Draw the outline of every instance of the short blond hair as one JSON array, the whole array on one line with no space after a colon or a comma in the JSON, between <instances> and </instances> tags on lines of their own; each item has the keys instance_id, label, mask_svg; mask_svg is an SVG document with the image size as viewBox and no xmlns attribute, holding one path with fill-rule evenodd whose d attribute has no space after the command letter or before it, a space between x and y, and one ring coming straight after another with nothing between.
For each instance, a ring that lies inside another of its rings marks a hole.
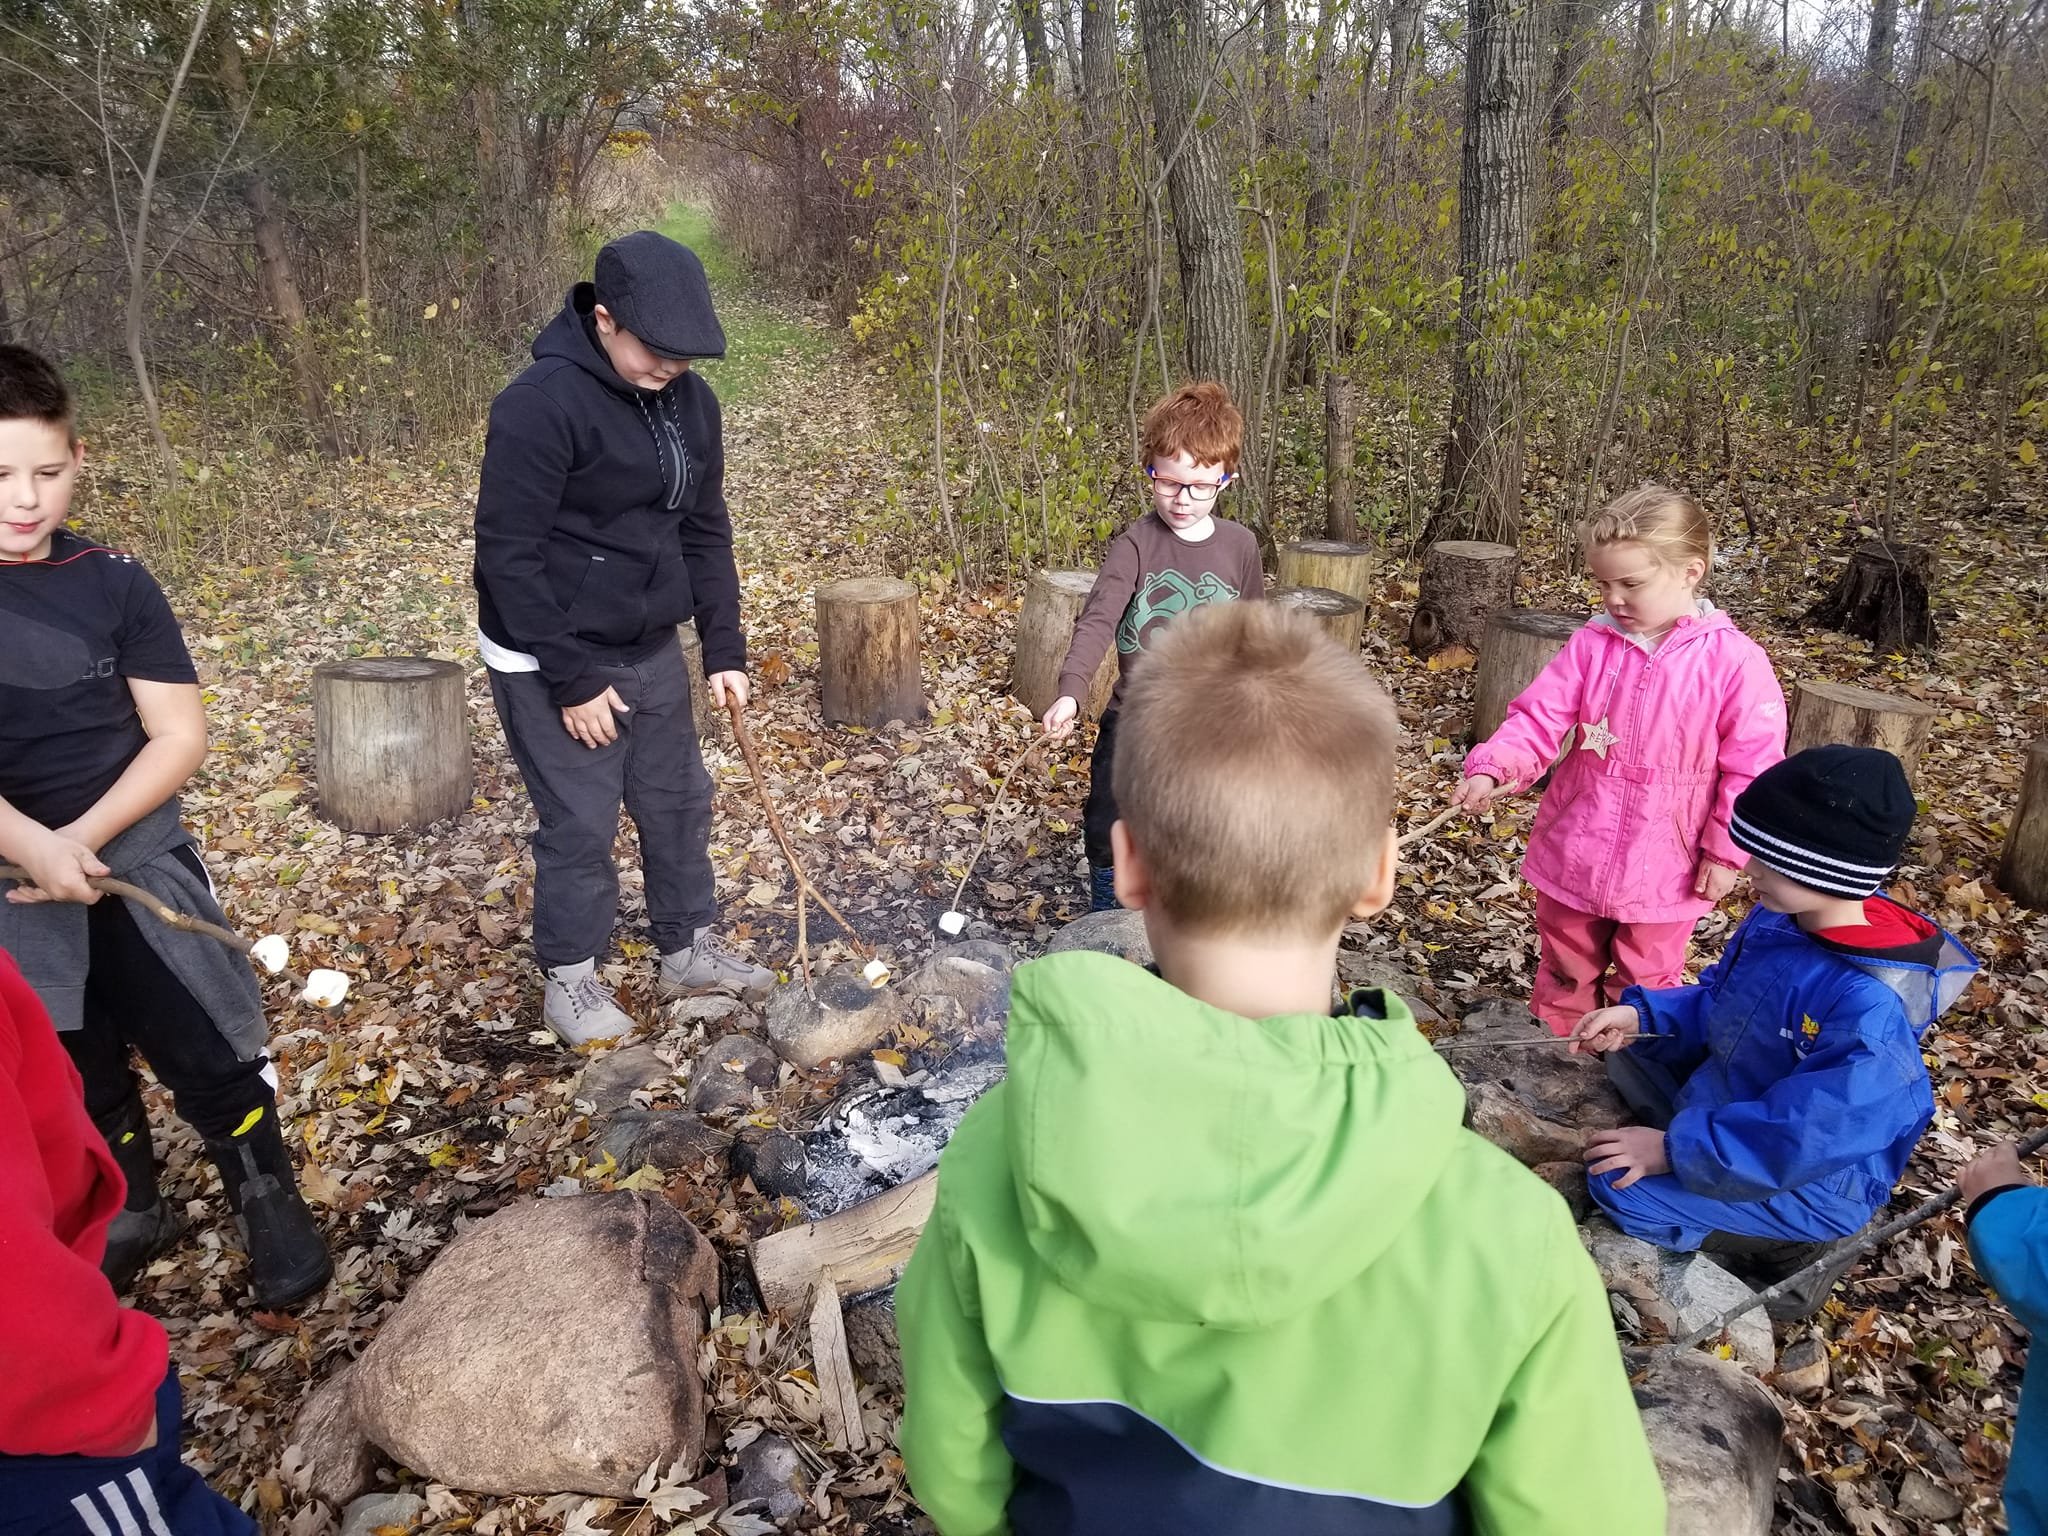
<instances>
[{"instance_id":1,"label":"short blond hair","mask_svg":"<svg viewBox=\"0 0 2048 1536\"><path fill-rule=\"evenodd\" d=\"M1164 914L1196 934L1316 936L1340 927L1376 874L1391 816L1397 719L1391 702L1360 662L1299 615L1257 600L1204 607L1164 628L1131 671L1117 729L1113 773L1116 804L1152 876L1153 898Z\"/></svg>"},{"instance_id":2,"label":"short blond hair","mask_svg":"<svg viewBox=\"0 0 2048 1536\"><path fill-rule=\"evenodd\" d=\"M1711 570L1714 552L1712 522L1701 505L1692 495L1658 484L1646 482L1620 496L1584 524L1581 531L1582 550L1587 553L1603 545L1626 542L1640 543L1660 563L1675 570L1697 557Z\"/></svg>"}]
</instances>

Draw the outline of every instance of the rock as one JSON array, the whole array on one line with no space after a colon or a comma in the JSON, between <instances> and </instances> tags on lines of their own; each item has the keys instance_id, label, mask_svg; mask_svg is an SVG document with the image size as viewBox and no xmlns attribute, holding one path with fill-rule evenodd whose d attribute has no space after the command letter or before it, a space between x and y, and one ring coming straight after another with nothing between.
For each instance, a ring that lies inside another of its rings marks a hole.
<instances>
[{"instance_id":1,"label":"rock","mask_svg":"<svg viewBox=\"0 0 2048 1536\"><path fill-rule=\"evenodd\" d=\"M1667 1536L1769 1536L1783 1429L1782 1415L1762 1388L1733 1364L1695 1353L1662 1360L1635 1389L1635 1397L1667 1499ZM1631 1374L1639 1372L1645 1362L1642 1351L1626 1351Z\"/></svg>"},{"instance_id":2,"label":"rock","mask_svg":"<svg viewBox=\"0 0 2048 1536\"><path fill-rule=\"evenodd\" d=\"M907 1002L897 988L872 988L853 966L839 968L816 977L815 996L808 995L800 981L777 988L769 1001L766 1015L769 1038L779 1056L806 1071L832 1060L852 1058L874 1047L907 1020Z\"/></svg>"},{"instance_id":3,"label":"rock","mask_svg":"<svg viewBox=\"0 0 2048 1536\"><path fill-rule=\"evenodd\" d=\"M1816 1397L1825 1391L1830 1382L1831 1366L1825 1342L1816 1335L1807 1335L1788 1344L1782 1353L1776 1370L1771 1379L1773 1386L1787 1395L1801 1397Z\"/></svg>"},{"instance_id":4,"label":"rock","mask_svg":"<svg viewBox=\"0 0 2048 1536\"><path fill-rule=\"evenodd\" d=\"M764 1043L745 1034L731 1034L720 1037L698 1055L691 1067L687 1107L701 1114L753 1108L757 1090L771 1090L776 1084L780 1063L774 1052Z\"/></svg>"},{"instance_id":5,"label":"rock","mask_svg":"<svg viewBox=\"0 0 2048 1536\"><path fill-rule=\"evenodd\" d=\"M307 1476L307 1486L313 1496L338 1511L371 1487L377 1454L357 1421L350 1400L350 1366L345 1365L308 1394L297 1418L289 1448L297 1451Z\"/></svg>"},{"instance_id":6,"label":"rock","mask_svg":"<svg viewBox=\"0 0 2048 1536\"><path fill-rule=\"evenodd\" d=\"M671 1004L667 1012L668 1021L675 1024L722 1022L742 1011L744 1005L741 999L721 992L699 996L683 998Z\"/></svg>"},{"instance_id":7,"label":"rock","mask_svg":"<svg viewBox=\"0 0 2048 1536\"><path fill-rule=\"evenodd\" d=\"M761 1194L774 1198L797 1198L803 1194L809 1180L809 1163L804 1144L796 1138L778 1130L763 1134L742 1136L732 1147L734 1169L739 1175L750 1179Z\"/></svg>"},{"instance_id":8,"label":"rock","mask_svg":"<svg viewBox=\"0 0 2048 1536\"><path fill-rule=\"evenodd\" d=\"M1936 1523L1954 1520L1963 1513L1965 1501L1952 1490L1934 1481L1918 1470L1908 1470L1900 1484L1895 1505L1900 1514L1923 1522Z\"/></svg>"},{"instance_id":9,"label":"rock","mask_svg":"<svg viewBox=\"0 0 2048 1536\"><path fill-rule=\"evenodd\" d=\"M1047 947L1047 954L1073 950L1090 950L1117 955L1137 965L1150 965L1153 961L1152 950L1144 928L1142 912L1120 909L1086 914L1064 925L1053 937Z\"/></svg>"},{"instance_id":10,"label":"rock","mask_svg":"<svg viewBox=\"0 0 2048 1536\"><path fill-rule=\"evenodd\" d=\"M627 1173L648 1165L668 1173L695 1169L705 1158L725 1155L731 1140L686 1110L636 1110L618 1112L601 1135L598 1151L610 1154L619 1167Z\"/></svg>"},{"instance_id":11,"label":"rock","mask_svg":"<svg viewBox=\"0 0 2048 1536\"><path fill-rule=\"evenodd\" d=\"M780 1435L764 1432L739 1451L729 1489L731 1505L745 1513L753 1505L779 1528L788 1529L808 1508L809 1482L796 1446Z\"/></svg>"},{"instance_id":12,"label":"rock","mask_svg":"<svg viewBox=\"0 0 2048 1536\"><path fill-rule=\"evenodd\" d=\"M901 991L910 998L950 998L963 1009L971 1028L985 1028L1007 1015L1009 1005L1009 970L959 955L933 958L904 983Z\"/></svg>"},{"instance_id":13,"label":"rock","mask_svg":"<svg viewBox=\"0 0 2048 1536\"><path fill-rule=\"evenodd\" d=\"M712 1248L671 1204L639 1192L614 1192L515 1204L478 1223L444 1247L375 1334L350 1374L350 1404L369 1438L400 1463L440 1483L487 1494L578 1493L625 1498L650 1464L696 1466L702 1450L706 1412L697 1358L705 1309L717 1302L718 1261Z\"/></svg>"},{"instance_id":14,"label":"rock","mask_svg":"<svg viewBox=\"0 0 2048 1536\"><path fill-rule=\"evenodd\" d=\"M954 942L937 947L930 957L932 961L955 958L973 961L1003 972L1006 976L1017 964L1016 954L1008 945L994 939L974 938Z\"/></svg>"},{"instance_id":15,"label":"rock","mask_svg":"<svg viewBox=\"0 0 2048 1536\"><path fill-rule=\"evenodd\" d=\"M1973 1473L1958 1447L1942 1432L1916 1414L1905 1417L1900 1433L1901 1439L1923 1466L1932 1468L1940 1480L1956 1487L1967 1487L1973 1482Z\"/></svg>"},{"instance_id":16,"label":"rock","mask_svg":"<svg viewBox=\"0 0 2048 1536\"><path fill-rule=\"evenodd\" d=\"M1483 1081L1469 1088L1467 1120L1471 1129L1529 1167L1555 1162L1581 1160L1583 1134L1573 1126L1543 1117L1505 1085Z\"/></svg>"},{"instance_id":17,"label":"rock","mask_svg":"<svg viewBox=\"0 0 2048 1536\"><path fill-rule=\"evenodd\" d=\"M427 1507L426 1500L418 1494L396 1492L371 1494L354 1499L342 1515L341 1536L371 1536L378 1531L393 1528L409 1531L424 1518Z\"/></svg>"},{"instance_id":18,"label":"rock","mask_svg":"<svg viewBox=\"0 0 2048 1536\"><path fill-rule=\"evenodd\" d=\"M1610 1293L1624 1297L1655 1338L1675 1337L1704 1324L1752 1293L1747 1286L1701 1254L1667 1254L1647 1242L1625 1235L1604 1220L1596 1218L1580 1231ZM1775 1366L1775 1342L1767 1315L1759 1307L1728 1326L1728 1336L1738 1361L1761 1374L1768 1374Z\"/></svg>"},{"instance_id":19,"label":"rock","mask_svg":"<svg viewBox=\"0 0 2048 1536\"><path fill-rule=\"evenodd\" d=\"M1552 1150L1547 1156L1523 1155L1571 1143L1573 1158L1586 1133L1622 1124L1626 1108L1597 1057L1571 1055L1563 1045L1527 1044L1548 1034L1521 1004L1496 999L1467 1016L1446 1059L1468 1088L1474 1127L1527 1163L1563 1158L1566 1154ZM1478 1125L1481 1087L1497 1090L1486 1098L1486 1111L1501 1136L1490 1134ZM1507 1048L1487 1048L1496 1041Z\"/></svg>"},{"instance_id":20,"label":"rock","mask_svg":"<svg viewBox=\"0 0 2048 1536\"><path fill-rule=\"evenodd\" d=\"M1395 993L1406 1003L1419 1025L1434 1026L1447 1022L1439 1006L1441 996L1435 985L1376 956L1355 950L1340 949L1337 958L1338 979L1346 991L1377 988Z\"/></svg>"},{"instance_id":21,"label":"rock","mask_svg":"<svg viewBox=\"0 0 2048 1536\"><path fill-rule=\"evenodd\" d=\"M895 1289L891 1287L848 1300L842 1309L850 1356L862 1379L873 1385L900 1390L902 1385L901 1355L894 1299Z\"/></svg>"},{"instance_id":22,"label":"rock","mask_svg":"<svg viewBox=\"0 0 2048 1536\"><path fill-rule=\"evenodd\" d=\"M1584 1222L1594 1210L1589 1190L1585 1163L1579 1157L1534 1164L1531 1170L1564 1198L1576 1222Z\"/></svg>"},{"instance_id":23,"label":"rock","mask_svg":"<svg viewBox=\"0 0 2048 1536\"><path fill-rule=\"evenodd\" d=\"M591 1102L600 1115L609 1115L630 1105L633 1093L643 1088L671 1085L674 1078L673 1070L649 1045L641 1044L610 1051L594 1060L579 1075L572 1091L573 1098Z\"/></svg>"}]
</instances>

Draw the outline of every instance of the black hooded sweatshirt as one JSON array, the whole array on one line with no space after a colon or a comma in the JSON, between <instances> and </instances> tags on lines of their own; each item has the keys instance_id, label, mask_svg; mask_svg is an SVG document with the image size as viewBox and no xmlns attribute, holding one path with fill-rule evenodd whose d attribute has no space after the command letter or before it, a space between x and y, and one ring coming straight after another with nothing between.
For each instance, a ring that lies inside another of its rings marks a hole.
<instances>
[{"instance_id":1,"label":"black hooded sweatshirt","mask_svg":"<svg viewBox=\"0 0 2048 1536\"><path fill-rule=\"evenodd\" d=\"M694 371L681 374L659 393L639 389L616 374L595 330L593 284L580 282L531 348L535 361L497 396L491 408L476 514L475 580L482 633L500 646L533 655L556 703L566 708L597 698L608 685L599 667L637 662L672 640L677 624L695 618L707 674L746 666L731 524L723 492L722 421L715 393Z\"/></svg>"}]
</instances>

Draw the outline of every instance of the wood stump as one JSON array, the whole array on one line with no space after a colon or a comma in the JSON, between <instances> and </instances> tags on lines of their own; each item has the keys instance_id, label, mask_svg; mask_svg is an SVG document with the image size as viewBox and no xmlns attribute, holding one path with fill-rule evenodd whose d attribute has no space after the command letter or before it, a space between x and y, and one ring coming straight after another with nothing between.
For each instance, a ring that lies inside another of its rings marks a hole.
<instances>
[{"instance_id":1,"label":"wood stump","mask_svg":"<svg viewBox=\"0 0 2048 1536\"><path fill-rule=\"evenodd\" d=\"M1474 685L1473 741L1484 741L1500 727L1513 700L1526 688L1586 621L1584 615L1535 609L1511 608L1497 611L1487 623Z\"/></svg>"},{"instance_id":2,"label":"wood stump","mask_svg":"<svg viewBox=\"0 0 2048 1536\"><path fill-rule=\"evenodd\" d=\"M418 828L459 815L471 805L473 781L463 667L450 661L408 657L374 657L323 663L313 670L313 698L320 815L351 832L382 833Z\"/></svg>"},{"instance_id":3,"label":"wood stump","mask_svg":"<svg viewBox=\"0 0 2048 1536\"><path fill-rule=\"evenodd\" d=\"M818 588L815 597L824 719L827 724L852 724L875 729L893 720L914 723L926 718L921 686L917 590L910 582L888 577L847 578Z\"/></svg>"},{"instance_id":4,"label":"wood stump","mask_svg":"<svg viewBox=\"0 0 2048 1536\"><path fill-rule=\"evenodd\" d=\"M1434 542L1425 553L1420 583L1420 597L1409 627L1408 646L1413 654L1424 658L1455 644L1477 650L1490 614L1512 603L1519 563L1518 552L1510 546L1480 541L1454 540Z\"/></svg>"},{"instance_id":5,"label":"wood stump","mask_svg":"<svg viewBox=\"0 0 2048 1536\"><path fill-rule=\"evenodd\" d=\"M1058 671L1073 637L1073 628L1095 580L1095 572L1083 570L1048 569L1035 572L1028 582L1019 615L1009 692L1036 717L1043 717L1058 696ZM1110 645L1090 684L1085 698L1079 699L1081 719L1098 719L1115 685L1121 663L1114 644Z\"/></svg>"},{"instance_id":6,"label":"wood stump","mask_svg":"<svg viewBox=\"0 0 2048 1536\"><path fill-rule=\"evenodd\" d=\"M1847 567L1827 595L1808 611L1805 620L1871 641L1877 654L1899 653L1911 648L1933 648L1938 636L1929 611L1933 569L1931 552L1924 547L1867 540L1854 547Z\"/></svg>"},{"instance_id":7,"label":"wood stump","mask_svg":"<svg viewBox=\"0 0 2048 1536\"><path fill-rule=\"evenodd\" d=\"M1854 685L1804 680L1795 684L1788 728L1787 755L1816 745L1839 744L1880 748L1899 758L1910 781L1916 777L1918 759L1928 740L1937 712L1932 705Z\"/></svg>"},{"instance_id":8,"label":"wood stump","mask_svg":"<svg viewBox=\"0 0 2048 1536\"><path fill-rule=\"evenodd\" d=\"M2048 735L2033 740L2028 750L2018 801L2011 821L1997 876L2000 888L2028 907L2048 911Z\"/></svg>"},{"instance_id":9,"label":"wood stump","mask_svg":"<svg viewBox=\"0 0 2048 1536\"><path fill-rule=\"evenodd\" d=\"M1277 570L1278 585L1285 587L1313 587L1342 592L1358 600L1365 611L1370 612L1374 569L1374 549L1369 545L1331 540L1307 540L1282 545L1278 551Z\"/></svg>"},{"instance_id":10,"label":"wood stump","mask_svg":"<svg viewBox=\"0 0 2048 1536\"><path fill-rule=\"evenodd\" d=\"M1295 611L1313 620L1320 629L1348 651L1356 652L1360 646L1364 619L1364 605L1359 599L1346 593L1313 586L1280 586L1267 595L1267 601Z\"/></svg>"},{"instance_id":11,"label":"wood stump","mask_svg":"<svg viewBox=\"0 0 2048 1536\"><path fill-rule=\"evenodd\" d=\"M713 737L714 723L713 709L702 663L702 643L692 619L678 626L678 636L689 681L693 725L700 742L707 742Z\"/></svg>"}]
</instances>

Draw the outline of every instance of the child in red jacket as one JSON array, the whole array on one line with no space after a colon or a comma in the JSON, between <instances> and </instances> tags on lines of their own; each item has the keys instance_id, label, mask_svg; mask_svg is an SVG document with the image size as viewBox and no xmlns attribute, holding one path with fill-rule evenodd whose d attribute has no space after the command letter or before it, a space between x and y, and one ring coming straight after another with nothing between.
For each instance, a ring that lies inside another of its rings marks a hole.
<instances>
[{"instance_id":1,"label":"child in red jacket","mask_svg":"<svg viewBox=\"0 0 2048 1536\"><path fill-rule=\"evenodd\" d=\"M0 949L0 1363L0 1536L63 1532L70 1536L255 1536L256 1522L212 1490L179 1460L180 1388L162 1327L152 1318L121 1305L99 1267L109 1225L124 1203L125 1186L112 1156L85 1109L81 1081L38 999L5 951Z\"/></svg>"}]
</instances>

